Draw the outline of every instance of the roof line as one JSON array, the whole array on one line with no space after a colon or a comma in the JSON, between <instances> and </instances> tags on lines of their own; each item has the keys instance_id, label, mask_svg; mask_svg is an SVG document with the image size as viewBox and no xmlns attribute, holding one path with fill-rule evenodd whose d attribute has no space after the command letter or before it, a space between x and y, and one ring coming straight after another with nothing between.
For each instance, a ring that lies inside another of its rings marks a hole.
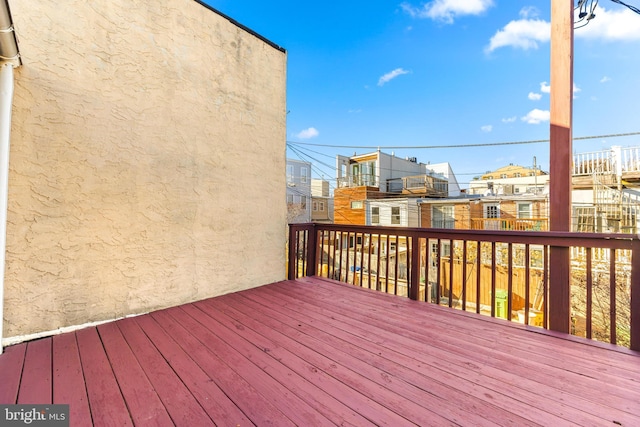
<instances>
[{"instance_id":1,"label":"roof line","mask_svg":"<svg viewBox=\"0 0 640 427\"><path fill-rule=\"evenodd\" d=\"M243 30L249 33L268 44L274 48L286 54L286 49L278 45L270 40L247 27L241 24L237 21L232 18L209 5L202 0L193 0L213 12L224 18L234 25Z\"/></svg>"}]
</instances>

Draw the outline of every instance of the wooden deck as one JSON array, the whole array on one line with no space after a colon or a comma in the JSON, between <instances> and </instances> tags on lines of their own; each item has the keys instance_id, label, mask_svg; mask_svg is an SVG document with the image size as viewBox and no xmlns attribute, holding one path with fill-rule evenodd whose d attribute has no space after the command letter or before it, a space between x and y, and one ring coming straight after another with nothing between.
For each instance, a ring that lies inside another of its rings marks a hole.
<instances>
[{"instance_id":1,"label":"wooden deck","mask_svg":"<svg viewBox=\"0 0 640 427\"><path fill-rule=\"evenodd\" d=\"M555 337L538 329L387 295L323 279L307 278L270 285L10 347L0 357L0 403L70 403L71 425L239 426L406 425L616 426L640 426L640 354L613 350L611 346L590 344L583 340Z\"/></svg>"}]
</instances>

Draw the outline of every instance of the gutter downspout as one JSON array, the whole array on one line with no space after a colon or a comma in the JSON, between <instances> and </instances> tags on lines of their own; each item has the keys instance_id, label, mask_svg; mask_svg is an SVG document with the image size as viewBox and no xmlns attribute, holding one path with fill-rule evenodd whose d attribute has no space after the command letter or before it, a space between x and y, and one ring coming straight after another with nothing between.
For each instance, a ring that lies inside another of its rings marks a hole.
<instances>
[{"instance_id":1,"label":"gutter downspout","mask_svg":"<svg viewBox=\"0 0 640 427\"><path fill-rule=\"evenodd\" d=\"M14 86L14 73L13 68L22 65L15 32L7 0L0 0L0 355L3 351L4 305L4 282L5 264L8 197L9 158L10 146L11 118Z\"/></svg>"},{"instance_id":2,"label":"gutter downspout","mask_svg":"<svg viewBox=\"0 0 640 427\"><path fill-rule=\"evenodd\" d=\"M3 311L4 307L4 283L6 240L8 197L9 160L10 146L11 114L14 84L13 69L13 65L9 63L5 63L0 66L0 355L3 351L3 347L2 343L3 337L4 315Z\"/></svg>"}]
</instances>

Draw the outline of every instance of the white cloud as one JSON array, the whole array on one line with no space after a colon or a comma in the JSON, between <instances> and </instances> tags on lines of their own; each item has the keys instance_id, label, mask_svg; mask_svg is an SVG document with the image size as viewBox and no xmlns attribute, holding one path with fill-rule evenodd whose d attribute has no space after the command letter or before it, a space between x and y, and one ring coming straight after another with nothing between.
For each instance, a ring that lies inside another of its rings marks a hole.
<instances>
[{"instance_id":1,"label":"white cloud","mask_svg":"<svg viewBox=\"0 0 640 427\"><path fill-rule=\"evenodd\" d=\"M502 119L502 122L505 123L512 123L516 121L518 117L514 116L513 117L505 118Z\"/></svg>"},{"instance_id":2,"label":"white cloud","mask_svg":"<svg viewBox=\"0 0 640 427\"><path fill-rule=\"evenodd\" d=\"M489 53L501 47L509 47L519 48L525 50L538 48L538 43L544 42L548 42L550 38L550 23L537 19L521 19L509 22L490 39L489 46L485 47L485 52Z\"/></svg>"},{"instance_id":3,"label":"white cloud","mask_svg":"<svg viewBox=\"0 0 640 427\"><path fill-rule=\"evenodd\" d=\"M442 21L449 24L453 23L454 18L466 15L480 15L494 5L493 0L434 0L425 4L420 7L416 7L406 2L401 4L401 8L412 17L421 18L427 18Z\"/></svg>"},{"instance_id":4,"label":"white cloud","mask_svg":"<svg viewBox=\"0 0 640 427\"><path fill-rule=\"evenodd\" d=\"M574 38L595 39L602 41L640 41L640 25L638 25L638 15L626 7L612 11L598 5L594 18L583 27L575 29ZM501 47L511 47L525 50L538 48L538 44L549 42L551 27L549 22L538 19L532 19L535 15L530 7L521 10L520 15L522 19L511 21L493 36L485 50L487 54Z\"/></svg>"},{"instance_id":5,"label":"white cloud","mask_svg":"<svg viewBox=\"0 0 640 427\"><path fill-rule=\"evenodd\" d=\"M530 92L528 95L528 99L531 100L536 101L541 99L542 97L542 95L538 93Z\"/></svg>"},{"instance_id":6,"label":"white cloud","mask_svg":"<svg viewBox=\"0 0 640 427\"><path fill-rule=\"evenodd\" d=\"M313 127L304 130L295 135L297 138L304 139L308 139L313 138L319 136L319 131Z\"/></svg>"},{"instance_id":7,"label":"white cloud","mask_svg":"<svg viewBox=\"0 0 640 427\"><path fill-rule=\"evenodd\" d=\"M384 84L401 75L410 73L402 68L397 68L392 71L385 74L379 78L378 82L378 86L383 86Z\"/></svg>"},{"instance_id":8,"label":"white cloud","mask_svg":"<svg viewBox=\"0 0 640 427\"><path fill-rule=\"evenodd\" d=\"M544 93L550 93L550 88L551 90L549 83L548 85L546 81L540 83L540 91Z\"/></svg>"},{"instance_id":9,"label":"white cloud","mask_svg":"<svg viewBox=\"0 0 640 427\"><path fill-rule=\"evenodd\" d=\"M628 8L623 8L611 11L606 9L602 6L598 6L595 12L595 18L589 21L587 25L575 31L575 38L597 39L608 41L635 41L640 40L640 26L638 23L639 16Z\"/></svg>"},{"instance_id":10,"label":"white cloud","mask_svg":"<svg viewBox=\"0 0 640 427\"><path fill-rule=\"evenodd\" d=\"M487 132L487 133L492 131L493 127L492 125L485 125L481 127L481 129L483 132Z\"/></svg>"},{"instance_id":11,"label":"white cloud","mask_svg":"<svg viewBox=\"0 0 640 427\"><path fill-rule=\"evenodd\" d=\"M521 118L521 120L530 124L539 124L542 122L550 120L550 112L546 110L535 109L530 111L527 115Z\"/></svg>"},{"instance_id":12,"label":"white cloud","mask_svg":"<svg viewBox=\"0 0 640 427\"><path fill-rule=\"evenodd\" d=\"M519 13L520 17L526 19L532 18L536 18L539 16L539 12L537 8L533 6L529 6L521 9Z\"/></svg>"},{"instance_id":13,"label":"white cloud","mask_svg":"<svg viewBox=\"0 0 640 427\"><path fill-rule=\"evenodd\" d=\"M611 80L612 79L607 76L603 76L603 77L600 81L600 83L605 83L611 81Z\"/></svg>"}]
</instances>

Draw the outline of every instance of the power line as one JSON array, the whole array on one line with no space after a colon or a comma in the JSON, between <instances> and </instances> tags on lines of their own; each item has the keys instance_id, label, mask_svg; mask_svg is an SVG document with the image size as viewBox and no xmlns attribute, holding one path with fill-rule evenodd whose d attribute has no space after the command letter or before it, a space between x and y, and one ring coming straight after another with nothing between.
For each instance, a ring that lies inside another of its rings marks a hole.
<instances>
[{"instance_id":1,"label":"power line","mask_svg":"<svg viewBox=\"0 0 640 427\"><path fill-rule=\"evenodd\" d=\"M540 139L538 140L517 141L507 142L468 144L433 145L394 146L377 146L355 145L345 145L325 144L311 143L291 141L287 141L288 144L292 144L306 146L313 146L330 148L369 149L433 149L456 148L468 148L494 146L519 145L543 143L551 141L548 139ZM572 138L574 141L594 139L633 136L640 135L640 132L629 132L631 133L626 133L579 137Z\"/></svg>"},{"instance_id":2,"label":"power line","mask_svg":"<svg viewBox=\"0 0 640 427\"><path fill-rule=\"evenodd\" d=\"M634 12L638 14L640 14L640 9L634 6L626 4L626 3L620 0L611 0L612 2L617 3L624 6L628 8Z\"/></svg>"}]
</instances>

